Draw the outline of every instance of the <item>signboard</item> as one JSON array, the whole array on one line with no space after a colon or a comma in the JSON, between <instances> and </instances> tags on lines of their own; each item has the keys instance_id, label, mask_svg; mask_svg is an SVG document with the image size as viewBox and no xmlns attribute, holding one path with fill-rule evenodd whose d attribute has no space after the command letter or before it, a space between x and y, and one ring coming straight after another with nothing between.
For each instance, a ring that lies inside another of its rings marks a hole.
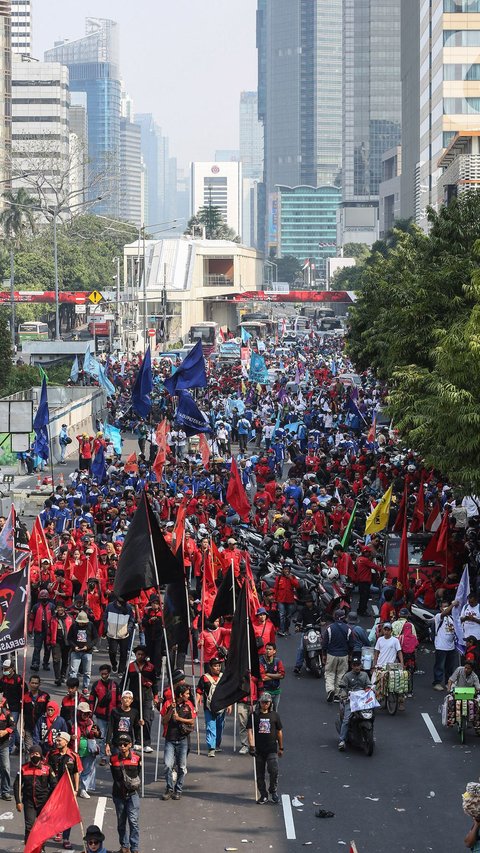
<instances>
[{"instance_id":1,"label":"signboard","mask_svg":"<svg viewBox=\"0 0 480 853\"><path fill-rule=\"evenodd\" d=\"M94 290L89 294L88 298L91 303L96 304L97 304L103 300L103 298L102 294L98 291Z\"/></svg>"},{"instance_id":2,"label":"signboard","mask_svg":"<svg viewBox=\"0 0 480 853\"><path fill-rule=\"evenodd\" d=\"M156 329L148 329L147 331L147 335L150 337L154 337L156 334Z\"/></svg>"},{"instance_id":3,"label":"signboard","mask_svg":"<svg viewBox=\"0 0 480 853\"><path fill-rule=\"evenodd\" d=\"M33 428L33 401L29 400L25 401L0 400L0 433L31 433Z\"/></svg>"}]
</instances>

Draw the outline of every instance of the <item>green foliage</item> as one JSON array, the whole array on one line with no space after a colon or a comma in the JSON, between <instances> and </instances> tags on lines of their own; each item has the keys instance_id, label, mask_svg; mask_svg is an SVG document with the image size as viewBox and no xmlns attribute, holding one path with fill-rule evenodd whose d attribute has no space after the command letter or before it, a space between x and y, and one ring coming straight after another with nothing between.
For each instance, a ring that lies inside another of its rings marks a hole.
<instances>
[{"instance_id":1,"label":"green foliage","mask_svg":"<svg viewBox=\"0 0 480 853\"><path fill-rule=\"evenodd\" d=\"M191 218L184 233L188 235L194 235L198 237L202 225L205 229L205 236L207 240L227 240L240 243L240 239L236 234L234 230L227 225L219 208L212 205L207 205L199 209L196 215Z\"/></svg>"},{"instance_id":2,"label":"green foliage","mask_svg":"<svg viewBox=\"0 0 480 853\"><path fill-rule=\"evenodd\" d=\"M293 284L297 278L302 276L302 271L300 262L294 255L286 255L280 258L275 257L273 258L274 262L277 266L277 279L282 282L286 282Z\"/></svg>"},{"instance_id":3,"label":"green foliage","mask_svg":"<svg viewBox=\"0 0 480 853\"><path fill-rule=\"evenodd\" d=\"M367 244L361 243L354 243L350 242L343 246L343 256L347 258L354 258L358 261L362 261L366 259L370 254L370 248Z\"/></svg>"},{"instance_id":4,"label":"green foliage","mask_svg":"<svg viewBox=\"0 0 480 853\"><path fill-rule=\"evenodd\" d=\"M0 396L4 397L41 384L41 376L38 367L24 364L17 364L14 367L10 361L10 372L6 380L0 379ZM65 361L47 368L48 380L48 385L65 385L70 375L71 367L71 360Z\"/></svg>"},{"instance_id":5,"label":"green foliage","mask_svg":"<svg viewBox=\"0 0 480 853\"><path fill-rule=\"evenodd\" d=\"M371 367L378 376L387 380L390 387L389 410L405 441L424 455L428 463L440 470L463 488L477 492L480 487L480 327L480 194L471 191L437 212L429 210L430 231L427 236L408 223L404 228L395 229L383 244L372 247L372 254L362 266L360 297L350 312L350 328L347 346L349 353L359 369Z\"/></svg>"}]
</instances>

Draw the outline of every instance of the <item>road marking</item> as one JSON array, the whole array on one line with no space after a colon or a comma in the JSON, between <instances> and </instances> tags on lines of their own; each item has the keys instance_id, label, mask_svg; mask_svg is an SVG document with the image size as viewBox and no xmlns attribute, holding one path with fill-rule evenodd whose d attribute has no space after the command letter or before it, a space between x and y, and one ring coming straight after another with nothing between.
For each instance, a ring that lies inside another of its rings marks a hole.
<instances>
[{"instance_id":1,"label":"road marking","mask_svg":"<svg viewBox=\"0 0 480 853\"><path fill-rule=\"evenodd\" d=\"M94 819L94 824L102 830L107 800L107 797L99 797L96 808Z\"/></svg>"},{"instance_id":2,"label":"road marking","mask_svg":"<svg viewBox=\"0 0 480 853\"><path fill-rule=\"evenodd\" d=\"M422 713L421 715L431 735L434 742L437 743L443 743L434 724L429 714L427 713Z\"/></svg>"},{"instance_id":3,"label":"road marking","mask_svg":"<svg viewBox=\"0 0 480 853\"><path fill-rule=\"evenodd\" d=\"M291 803L290 796L286 794L282 794L282 803L284 818L287 839L292 840L296 840L296 836L293 815Z\"/></svg>"},{"instance_id":4,"label":"road marking","mask_svg":"<svg viewBox=\"0 0 480 853\"><path fill-rule=\"evenodd\" d=\"M378 616L379 614L379 610L377 605L372 603L371 608L375 616Z\"/></svg>"}]
</instances>

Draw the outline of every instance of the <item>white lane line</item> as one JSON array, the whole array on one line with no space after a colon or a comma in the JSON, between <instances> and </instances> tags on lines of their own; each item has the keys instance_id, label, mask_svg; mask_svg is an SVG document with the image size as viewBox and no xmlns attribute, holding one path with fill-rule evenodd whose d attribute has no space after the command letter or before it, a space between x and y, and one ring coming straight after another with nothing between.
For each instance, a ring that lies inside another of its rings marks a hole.
<instances>
[{"instance_id":1,"label":"white lane line","mask_svg":"<svg viewBox=\"0 0 480 853\"><path fill-rule=\"evenodd\" d=\"M96 808L94 819L94 824L102 830L105 812L106 808L107 798L105 797L99 797Z\"/></svg>"},{"instance_id":2,"label":"white lane line","mask_svg":"<svg viewBox=\"0 0 480 853\"><path fill-rule=\"evenodd\" d=\"M293 815L291 803L290 796L286 794L282 794L281 799L282 799L282 803L284 818L286 833L286 838L290 840L296 840L296 836Z\"/></svg>"},{"instance_id":3,"label":"white lane line","mask_svg":"<svg viewBox=\"0 0 480 853\"><path fill-rule=\"evenodd\" d=\"M377 617L379 614L379 609L377 605L376 604L372 604L371 607L373 614Z\"/></svg>"},{"instance_id":4,"label":"white lane line","mask_svg":"<svg viewBox=\"0 0 480 853\"><path fill-rule=\"evenodd\" d=\"M431 734L432 738L435 743L443 743L434 724L429 714L427 713L422 713L421 715L427 728Z\"/></svg>"}]
</instances>

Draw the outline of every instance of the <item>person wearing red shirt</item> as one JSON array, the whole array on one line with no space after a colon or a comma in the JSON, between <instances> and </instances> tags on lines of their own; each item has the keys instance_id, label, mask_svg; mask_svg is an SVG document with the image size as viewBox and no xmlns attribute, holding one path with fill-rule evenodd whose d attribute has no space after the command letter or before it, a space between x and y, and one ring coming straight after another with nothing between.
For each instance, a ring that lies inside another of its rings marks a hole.
<instances>
[{"instance_id":1,"label":"person wearing red shirt","mask_svg":"<svg viewBox=\"0 0 480 853\"><path fill-rule=\"evenodd\" d=\"M321 536L327 533L328 529L328 525L325 513L317 504L312 504L312 517L314 525L315 532Z\"/></svg>"},{"instance_id":2,"label":"person wearing red shirt","mask_svg":"<svg viewBox=\"0 0 480 853\"><path fill-rule=\"evenodd\" d=\"M271 498L267 491L265 487L263 488L259 488L256 493L253 502L255 507L260 507L263 503L263 507L269 510L271 505Z\"/></svg>"},{"instance_id":3,"label":"person wearing red shirt","mask_svg":"<svg viewBox=\"0 0 480 853\"><path fill-rule=\"evenodd\" d=\"M223 653L223 648L228 648L227 643L224 641L229 633L228 629L219 626L219 618L212 623L206 623L205 629L200 633L198 643L199 648L203 648L203 659L206 664L214 658L221 657L226 657ZM232 606L233 609L233 601Z\"/></svg>"},{"instance_id":4,"label":"person wearing red shirt","mask_svg":"<svg viewBox=\"0 0 480 853\"><path fill-rule=\"evenodd\" d=\"M253 626L256 639L258 654L261 655L265 653L265 646L269 643L275 645L276 637L276 632L275 627L268 617L267 610L263 607L259 607L256 612L256 617L253 622Z\"/></svg>"},{"instance_id":5,"label":"person wearing red shirt","mask_svg":"<svg viewBox=\"0 0 480 853\"><path fill-rule=\"evenodd\" d=\"M292 612L295 599L295 590L299 588L299 583L298 579L291 575L290 567L287 565L283 565L281 571L281 575L276 577L274 588L275 599L277 603L280 617L280 631L278 632L280 636L285 636L289 634L290 616Z\"/></svg>"},{"instance_id":6,"label":"person wearing red shirt","mask_svg":"<svg viewBox=\"0 0 480 853\"><path fill-rule=\"evenodd\" d=\"M367 609L370 593L370 589L372 578L372 573L378 571L378 565L370 558L371 550L367 547L361 547L361 554L356 561L356 579L359 590L359 597L358 614L364 616L368 615Z\"/></svg>"},{"instance_id":7,"label":"person wearing red shirt","mask_svg":"<svg viewBox=\"0 0 480 853\"><path fill-rule=\"evenodd\" d=\"M299 529L301 540L302 542L307 543L309 542L311 534L315 529L315 525L313 519L313 513L311 509L307 509L305 518L302 522Z\"/></svg>"}]
</instances>

